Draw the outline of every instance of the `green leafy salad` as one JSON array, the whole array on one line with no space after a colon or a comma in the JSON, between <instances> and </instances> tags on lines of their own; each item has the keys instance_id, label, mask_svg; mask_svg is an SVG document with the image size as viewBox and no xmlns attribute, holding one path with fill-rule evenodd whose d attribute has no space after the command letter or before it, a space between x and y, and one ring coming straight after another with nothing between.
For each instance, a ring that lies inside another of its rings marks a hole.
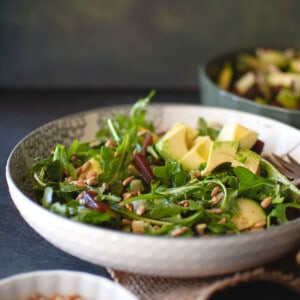
<instances>
[{"instance_id":1,"label":"green leafy salad","mask_svg":"<svg viewBox=\"0 0 300 300\"><path fill-rule=\"evenodd\" d=\"M175 124L164 132L159 132L154 126L153 122L147 120L147 107L155 92L151 92L146 98L138 100L132 107L128 115L116 114L106 122L107 126L99 130L92 142L80 142L75 139L71 145L56 144L48 158L37 158L30 170L38 202L44 207L55 213L76 221L121 231L150 235L177 237L204 236L228 234L259 230L285 223L299 216L300 208L300 190L295 186L270 163L261 156L264 143L258 139L258 133L239 124L224 124L220 127L213 128L201 117L198 121L198 128L193 128L181 122Z\"/></svg>"}]
</instances>

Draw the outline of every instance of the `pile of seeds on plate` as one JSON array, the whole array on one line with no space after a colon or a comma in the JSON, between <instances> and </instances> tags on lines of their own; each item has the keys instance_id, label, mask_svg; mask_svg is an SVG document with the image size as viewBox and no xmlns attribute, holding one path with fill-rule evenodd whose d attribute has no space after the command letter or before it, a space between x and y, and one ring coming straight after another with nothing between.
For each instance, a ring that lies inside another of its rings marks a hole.
<instances>
[{"instance_id":1,"label":"pile of seeds on plate","mask_svg":"<svg viewBox=\"0 0 300 300\"><path fill-rule=\"evenodd\" d=\"M86 298L82 298L82 297L76 294L63 295L57 294L52 294L47 296L39 294L34 294L30 297L24 298L21 300L87 300Z\"/></svg>"}]
</instances>

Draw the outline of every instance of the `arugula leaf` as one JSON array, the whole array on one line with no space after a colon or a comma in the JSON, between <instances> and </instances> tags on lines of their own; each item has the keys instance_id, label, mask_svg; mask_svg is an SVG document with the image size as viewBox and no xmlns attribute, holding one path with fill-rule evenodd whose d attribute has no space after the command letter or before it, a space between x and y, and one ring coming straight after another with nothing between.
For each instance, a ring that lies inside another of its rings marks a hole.
<instances>
[{"instance_id":1,"label":"arugula leaf","mask_svg":"<svg viewBox=\"0 0 300 300\"><path fill-rule=\"evenodd\" d=\"M80 143L76 138L68 149L67 147L66 149L67 159L69 160L75 155L81 157L83 157L85 160L88 156L89 157L93 156L97 154L97 150L95 154L94 147L91 147L90 142L86 142Z\"/></svg>"},{"instance_id":2,"label":"arugula leaf","mask_svg":"<svg viewBox=\"0 0 300 300\"><path fill-rule=\"evenodd\" d=\"M300 209L300 204L296 203L279 203L281 204L277 204L274 209L271 210L267 217L267 223L268 227L270 227L272 218L275 218L277 222L277 224L281 224L286 223L290 220L287 218L286 209L289 207L294 207L298 209Z\"/></svg>"},{"instance_id":3,"label":"arugula leaf","mask_svg":"<svg viewBox=\"0 0 300 300\"><path fill-rule=\"evenodd\" d=\"M121 206L116 204L117 203L112 203L112 204L110 207L113 211L118 213L123 216L130 219L138 220L142 220L150 224L159 225L163 226L166 225L172 225L172 223L166 221L149 218L142 216L137 215L136 213L132 212Z\"/></svg>"},{"instance_id":4,"label":"arugula leaf","mask_svg":"<svg viewBox=\"0 0 300 300\"><path fill-rule=\"evenodd\" d=\"M198 127L199 135L204 136L210 136L212 140L215 140L217 138L217 134L218 136L220 130L214 128L209 126L204 118L203 119L202 117L198 119Z\"/></svg>"},{"instance_id":5,"label":"arugula leaf","mask_svg":"<svg viewBox=\"0 0 300 300\"><path fill-rule=\"evenodd\" d=\"M175 161L170 160L166 160L164 166L157 166L153 168L153 172L156 177L161 180L162 185L167 186L181 186L185 184L190 178L190 176L188 172L184 171L181 164Z\"/></svg>"},{"instance_id":6,"label":"arugula leaf","mask_svg":"<svg viewBox=\"0 0 300 300\"><path fill-rule=\"evenodd\" d=\"M131 122L137 126L141 126L147 128L151 127L152 126L151 123L147 123L145 120L146 113L147 111L147 107L150 101L154 96L156 93L155 89L154 91L153 89L145 98L141 99L138 100L133 106L130 112L130 118Z\"/></svg>"},{"instance_id":7,"label":"arugula leaf","mask_svg":"<svg viewBox=\"0 0 300 300\"><path fill-rule=\"evenodd\" d=\"M101 159L100 161L103 172L98 176L98 179L108 184L119 181L127 177L128 173L128 167L127 169L128 164L132 161L132 150L131 145L130 134L125 134L123 139L119 146L116 148L116 152L110 147L102 147L100 153ZM119 154L116 157L115 153Z\"/></svg>"},{"instance_id":8,"label":"arugula leaf","mask_svg":"<svg viewBox=\"0 0 300 300\"><path fill-rule=\"evenodd\" d=\"M266 173L268 178L286 185L291 192L292 199L297 200L295 201L300 201L300 190L295 186L282 174L269 162L266 159L262 158L261 159L261 166Z\"/></svg>"},{"instance_id":9,"label":"arugula leaf","mask_svg":"<svg viewBox=\"0 0 300 300\"><path fill-rule=\"evenodd\" d=\"M67 151L65 146L61 144L59 144L55 147L52 160L54 161L52 162L59 162L59 171L58 169L60 181L63 179L65 171L66 171L74 178L76 178L76 171L74 167L70 162L68 158Z\"/></svg>"},{"instance_id":10,"label":"arugula leaf","mask_svg":"<svg viewBox=\"0 0 300 300\"><path fill-rule=\"evenodd\" d=\"M118 128L117 123L118 122L115 122L111 119L110 118L107 120L107 124L110 131L112 137L117 143L121 141L121 133L118 131L117 126Z\"/></svg>"},{"instance_id":11,"label":"arugula leaf","mask_svg":"<svg viewBox=\"0 0 300 300\"><path fill-rule=\"evenodd\" d=\"M187 217L183 218L170 217L165 219L166 221L171 222L177 224L189 226L191 226L194 224L201 223L203 215L204 215L204 209L202 209L195 212L191 215Z\"/></svg>"},{"instance_id":12,"label":"arugula leaf","mask_svg":"<svg viewBox=\"0 0 300 300\"><path fill-rule=\"evenodd\" d=\"M274 190L276 187L276 183L267 178L265 178L259 177L247 169L239 166L239 167L234 168L233 172L234 172L239 180L240 184L239 183L238 194L240 196L244 196L249 198L252 199L262 200L266 195L270 195Z\"/></svg>"},{"instance_id":13,"label":"arugula leaf","mask_svg":"<svg viewBox=\"0 0 300 300\"><path fill-rule=\"evenodd\" d=\"M170 203L166 204L166 201L162 201L159 203L156 201L154 205L148 205L144 206L148 209L149 213L146 215L148 216L155 219L161 219L167 217L172 217L177 215L183 212L185 212L189 210L190 209L173 203Z\"/></svg>"}]
</instances>

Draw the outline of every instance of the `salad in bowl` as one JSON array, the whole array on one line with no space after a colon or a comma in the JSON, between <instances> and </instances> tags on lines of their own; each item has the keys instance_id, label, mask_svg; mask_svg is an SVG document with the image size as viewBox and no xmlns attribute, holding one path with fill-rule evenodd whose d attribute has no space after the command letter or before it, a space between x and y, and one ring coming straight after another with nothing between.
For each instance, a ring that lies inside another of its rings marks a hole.
<instances>
[{"instance_id":1,"label":"salad in bowl","mask_svg":"<svg viewBox=\"0 0 300 300\"><path fill-rule=\"evenodd\" d=\"M300 190L263 157L264 141L259 138L260 133L237 122L228 122L224 124L209 124L203 117L199 117L196 128L180 121L176 122L164 131L158 130L152 121L147 118L147 108L155 92L151 92L146 98L138 100L131 108L129 115L117 113L106 120L105 124L90 141L84 142L74 139L70 145L57 143L47 157L36 157L30 169L30 174L34 184L33 188L38 203L48 210L72 220L114 230L146 235L176 237L204 237L218 235L238 234L245 231L256 231L273 227L290 221L298 217L300 212Z\"/></svg>"}]
</instances>

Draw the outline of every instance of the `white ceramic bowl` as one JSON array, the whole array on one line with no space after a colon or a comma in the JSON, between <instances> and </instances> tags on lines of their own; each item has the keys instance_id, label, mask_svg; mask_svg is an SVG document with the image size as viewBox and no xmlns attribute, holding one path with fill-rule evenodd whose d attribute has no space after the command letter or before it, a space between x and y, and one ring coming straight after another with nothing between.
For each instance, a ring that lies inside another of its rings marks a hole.
<instances>
[{"instance_id":1,"label":"white ceramic bowl","mask_svg":"<svg viewBox=\"0 0 300 300\"><path fill-rule=\"evenodd\" d=\"M266 231L229 236L202 238L179 238L157 237L120 232L75 222L50 212L37 204L31 191L31 183L28 176L28 169L36 156L48 156L50 151L57 142L70 144L74 138L79 138L82 142L92 139L100 126L104 125L107 118L116 112L125 113L129 111L130 106L120 106L118 107L102 108L73 115L54 121L39 128L24 138L13 150L8 160L6 170L7 180L12 199L23 217L35 230L51 243L64 251L84 260L100 265L131 272L156 275L178 277L191 277L217 275L241 270L260 265L275 259L283 255L299 244L300 218L291 222ZM265 141L265 151L281 155L292 149L291 155L300 162L300 147L296 147L300 142L300 131L294 128L274 120L232 110L196 105L157 104L149 106L148 115L160 129L166 129L178 121L182 121L191 126L196 127L198 118L202 116L208 121L227 122L234 121L254 129L260 133L259 138Z\"/></svg>"},{"instance_id":2,"label":"white ceramic bowl","mask_svg":"<svg viewBox=\"0 0 300 300\"><path fill-rule=\"evenodd\" d=\"M120 285L108 279L87 273L81 272L61 270L55 270L51 271L38 271L19 274L0 280L0 290L1 300L20 300L32 296L36 293L40 295L49 296L53 294L65 295L76 294L87 300L137 300L137 297Z\"/></svg>"}]
</instances>

